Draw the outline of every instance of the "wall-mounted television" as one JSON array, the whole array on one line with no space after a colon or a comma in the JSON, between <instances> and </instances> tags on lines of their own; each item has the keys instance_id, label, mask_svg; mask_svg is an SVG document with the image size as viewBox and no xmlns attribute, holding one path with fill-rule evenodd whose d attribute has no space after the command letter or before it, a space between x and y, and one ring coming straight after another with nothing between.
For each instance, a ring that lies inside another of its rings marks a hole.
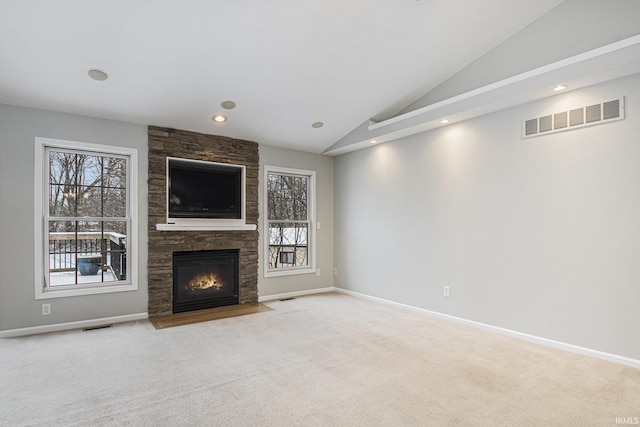
<instances>
[{"instance_id":1,"label":"wall-mounted television","mask_svg":"<svg viewBox=\"0 0 640 427\"><path fill-rule=\"evenodd\" d=\"M227 164L167 157L167 223L172 224L189 224L207 222L244 222L245 176L245 166Z\"/></svg>"}]
</instances>

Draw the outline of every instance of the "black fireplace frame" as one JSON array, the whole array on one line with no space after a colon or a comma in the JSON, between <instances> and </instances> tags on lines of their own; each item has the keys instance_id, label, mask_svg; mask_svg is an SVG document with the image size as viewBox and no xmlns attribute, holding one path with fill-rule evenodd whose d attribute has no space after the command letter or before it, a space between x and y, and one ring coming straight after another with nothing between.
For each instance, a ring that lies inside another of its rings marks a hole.
<instances>
[{"instance_id":1,"label":"black fireplace frame","mask_svg":"<svg viewBox=\"0 0 640 427\"><path fill-rule=\"evenodd\" d=\"M239 249L231 249L229 250L217 250L187 251L173 252L173 313L178 313L239 304ZM213 298L210 296L197 296L178 299L177 269L179 268L176 258L204 259L209 258L213 255L223 257L232 257L233 263L233 270L234 282L232 293Z\"/></svg>"}]
</instances>

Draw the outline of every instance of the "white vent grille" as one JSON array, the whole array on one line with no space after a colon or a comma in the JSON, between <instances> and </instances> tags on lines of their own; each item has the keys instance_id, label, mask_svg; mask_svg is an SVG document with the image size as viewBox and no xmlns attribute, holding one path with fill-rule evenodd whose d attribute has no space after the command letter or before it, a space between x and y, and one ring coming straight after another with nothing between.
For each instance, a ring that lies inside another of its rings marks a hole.
<instances>
[{"instance_id":1,"label":"white vent grille","mask_svg":"<svg viewBox=\"0 0 640 427\"><path fill-rule=\"evenodd\" d=\"M602 104L596 104L598 105L594 105L588 106L586 108L586 123L592 123L601 120L601 116Z\"/></svg>"},{"instance_id":2,"label":"white vent grille","mask_svg":"<svg viewBox=\"0 0 640 427\"><path fill-rule=\"evenodd\" d=\"M554 130L567 128L568 124L568 112L564 112L560 113L554 114L553 118L554 126Z\"/></svg>"},{"instance_id":3,"label":"white vent grille","mask_svg":"<svg viewBox=\"0 0 640 427\"><path fill-rule=\"evenodd\" d=\"M620 117L620 112L621 104L620 100L616 100L603 103L603 119L606 120Z\"/></svg>"},{"instance_id":4,"label":"white vent grille","mask_svg":"<svg viewBox=\"0 0 640 427\"><path fill-rule=\"evenodd\" d=\"M569 111L570 117L570 126L578 126L584 124L584 108L579 108L581 109L577 109Z\"/></svg>"},{"instance_id":5,"label":"white vent grille","mask_svg":"<svg viewBox=\"0 0 640 427\"><path fill-rule=\"evenodd\" d=\"M553 120L551 115L547 116L541 117L539 119L539 133L548 132L552 130L553 130Z\"/></svg>"},{"instance_id":6,"label":"white vent grille","mask_svg":"<svg viewBox=\"0 0 640 427\"><path fill-rule=\"evenodd\" d=\"M522 137L526 138L597 124L615 120L619 120L624 118L624 96L622 98L578 108L543 116L536 118L525 120L522 127Z\"/></svg>"},{"instance_id":7,"label":"white vent grille","mask_svg":"<svg viewBox=\"0 0 640 427\"><path fill-rule=\"evenodd\" d=\"M525 123L525 135L530 135L537 134L538 132L538 120L537 118L535 119L527 120Z\"/></svg>"}]
</instances>

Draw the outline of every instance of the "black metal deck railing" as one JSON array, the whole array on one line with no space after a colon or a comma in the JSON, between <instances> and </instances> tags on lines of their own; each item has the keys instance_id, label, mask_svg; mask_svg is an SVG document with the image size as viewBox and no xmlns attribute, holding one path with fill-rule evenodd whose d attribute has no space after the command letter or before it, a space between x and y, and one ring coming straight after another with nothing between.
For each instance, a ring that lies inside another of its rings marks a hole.
<instances>
[{"instance_id":1,"label":"black metal deck railing","mask_svg":"<svg viewBox=\"0 0 640 427\"><path fill-rule=\"evenodd\" d=\"M49 234L49 269L51 272L62 271L74 271L77 267L77 260L79 256L92 255L101 256L103 266L110 266L120 280L124 280L126 276L126 236L118 233L114 233L110 232L106 233L94 232L74 233L66 232L53 232Z\"/></svg>"}]
</instances>

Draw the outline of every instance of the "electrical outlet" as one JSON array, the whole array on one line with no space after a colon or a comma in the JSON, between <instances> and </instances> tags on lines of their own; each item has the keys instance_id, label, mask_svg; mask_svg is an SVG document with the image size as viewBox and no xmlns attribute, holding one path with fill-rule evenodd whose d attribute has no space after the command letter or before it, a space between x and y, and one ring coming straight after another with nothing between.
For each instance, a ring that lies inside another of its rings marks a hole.
<instances>
[{"instance_id":1,"label":"electrical outlet","mask_svg":"<svg viewBox=\"0 0 640 427\"><path fill-rule=\"evenodd\" d=\"M51 313L51 304L42 304L42 314L43 316L52 314Z\"/></svg>"},{"instance_id":2,"label":"electrical outlet","mask_svg":"<svg viewBox=\"0 0 640 427\"><path fill-rule=\"evenodd\" d=\"M338 275L338 268L336 267L334 267L333 271L333 275L336 276Z\"/></svg>"},{"instance_id":3,"label":"electrical outlet","mask_svg":"<svg viewBox=\"0 0 640 427\"><path fill-rule=\"evenodd\" d=\"M321 272L320 273L320 269L316 269L316 276L320 276Z\"/></svg>"},{"instance_id":4,"label":"electrical outlet","mask_svg":"<svg viewBox=\"0 0 640 427\"><path fill-rule=\"evenodd\" d=\"M443 291L443 296L448 297L450 296L450 287L448 286L444 286Z\"/></svg>"}]
</instances>

